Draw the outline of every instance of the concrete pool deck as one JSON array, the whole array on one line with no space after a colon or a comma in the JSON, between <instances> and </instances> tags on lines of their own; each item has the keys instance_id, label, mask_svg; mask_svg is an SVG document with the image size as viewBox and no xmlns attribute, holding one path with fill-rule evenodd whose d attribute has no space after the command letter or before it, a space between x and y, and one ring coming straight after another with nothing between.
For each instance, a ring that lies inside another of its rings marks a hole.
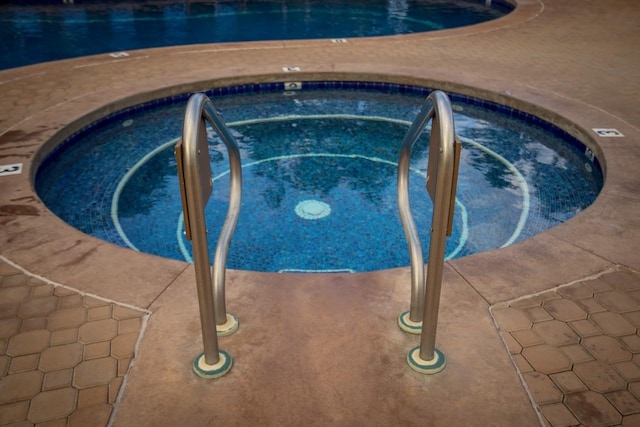
<instances>
[{"instance_id":1,"label":"concrete pool deck","mask_svg":"<svg viewBox=\"0 0 640 427\"><path fill-rule=\"evenodd\" d=\"M640 425L640 171L640 56L640 7L634 0L519 0L517 11L500 20L462 29L379 39L354 39L338 45L325 40L186 46L129 52L123 58L100 55L0 71L0 165L23 164L23 173L0 177L0 425L105 425L126 426L221 425L464 425L483 426ZM419 340L400 331L395 318L409 306L409 268L359 274L290 275L228 271L227 308L241 319L238 333L220 339L220 347L232 355L236 364L227 376L206 381L194 376L190 364L202 349L193 266L112 246L70 228L46 209L34 193L31 178L47 150L80 127L119 108L163 96L236 83L262 81L297 81L309 79L364 80L419 84L497 101L538 115L561 126L588 144L606 166L605 187L595 203L571 221L533 238L506 248L447 262L445 270L437 343L448 359L446 369L433 377L413 373L403 359ZM598 137L593 128L617 129L624 137ZM299 67L301 72L283 72L286 67Z\"/></svg>"}]
</instances>

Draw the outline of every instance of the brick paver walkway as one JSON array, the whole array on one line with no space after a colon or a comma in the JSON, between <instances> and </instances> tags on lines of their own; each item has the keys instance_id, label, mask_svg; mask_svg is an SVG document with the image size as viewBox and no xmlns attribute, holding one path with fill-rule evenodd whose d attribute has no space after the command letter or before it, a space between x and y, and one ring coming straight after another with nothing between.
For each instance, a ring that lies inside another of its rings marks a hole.
<instances>
[{"instance_id":1,"label":"brick paver walkway","mask_svg":"<svg viewBox=\"0 0 640 427\"><path fill-rule=\"evenodd\" d=\"M33 425L62 426L103 426L108 423L124 379L130 367L147 313L96 297L87 295L27 274L0 259L0 425L12 425L29 426Z\"/></svg>"},{"instance_id":2,"label":"brick paver walkway","mask_svg":"<svg viewBox=\"0 0 640 427\"><path fill-rule=\"evenodd\" d=\"M611 426L615 425L640 426L640 284L640 274L624 268L617 268L597 276L541 293L494 306L492 312L505 342L535 404L551 426Z\"/></svg>"}]
</instances>

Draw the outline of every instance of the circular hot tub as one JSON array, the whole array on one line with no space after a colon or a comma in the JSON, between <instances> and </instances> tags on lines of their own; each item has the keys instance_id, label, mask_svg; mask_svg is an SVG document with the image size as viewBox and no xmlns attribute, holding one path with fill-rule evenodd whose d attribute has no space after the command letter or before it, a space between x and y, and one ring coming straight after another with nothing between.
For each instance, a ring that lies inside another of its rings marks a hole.
<instances>
[{"instance_id":1,"label":"circular hot tub","mask_svg":"<svg viewBox=\"0 0 640 427\"><path fill-rule=\"evenodd\" d=\"M398 212L396 182L400 142L430 89L383 83L333 82L304 82L301 90L287 91L283 83L245 85L212 90L208 93L239 143L242 160L243 188L241 212L228 256L228 267L237 269L284 272L369 271L409 265L408 249ZM190 242L186 239L173 149L182 131L182 119L188 93L120 111L78 132L51 153L37 172L36 191L51 210L74 227L109 242L169 258L191 260ZM583 144L549 123L510 108L450 93L457 131L463 146L454 219L454 232L447 242L446 255L449 259L507 246L569 220L592 203L602 187L602 172L597 158ZM226 148L210 128L209 147L215 189L206 210L212 252L228 210L229 174ZM415 145L411 163L410 191L411 205L427 258L432 205L424 185L429 141L428 128Z\"/></svg>"}]
</instances>

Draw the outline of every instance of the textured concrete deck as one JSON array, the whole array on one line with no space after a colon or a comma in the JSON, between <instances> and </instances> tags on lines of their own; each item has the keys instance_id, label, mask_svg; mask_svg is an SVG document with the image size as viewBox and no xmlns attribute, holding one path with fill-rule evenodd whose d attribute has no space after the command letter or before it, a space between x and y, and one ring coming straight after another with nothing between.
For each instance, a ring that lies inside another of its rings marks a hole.
<instances>
[{"instance_id":1,"label":"textured concrete deck","mask_svg":"<svg viewBox=\"0 0 640 427\"><path fill-rule=\"evenodd\" d=\"M342 45L323 40L188 46L130 52L130 57L117 59L102 55L0 71L0 164L24 163L24 174L0 177L0 425L240 425L519 425L639 425L640 403L640 308L640 174L636 168L640 160L640 56L640 8L634 0L519 0L517 11L498 21L462 29L390 38L349 40ZM508 248L450 261L446 264L437 343L449 362L443 373L428 378L412 372L403 359L419 340L398 330L395 317L409 306L409 268L362 274L284 275L229 271L227 308L241 319L240 331L219 341L234 358L235 366L227 376L214 381L201 380L191 372L191 361L202 350L193 268L185 263L166 260L109 245L68 227L47 210L34 193L31 179L44 155L74 130L116 109L161 96L242 82L292 80L282 67L301 67L294 79L351 79L420 84L498 101L551 120L588 144L606 166L605 186L596 203L568 223ZM592 128L616 128L623 138L598 138Z\"/></svg>"}]
</instances>

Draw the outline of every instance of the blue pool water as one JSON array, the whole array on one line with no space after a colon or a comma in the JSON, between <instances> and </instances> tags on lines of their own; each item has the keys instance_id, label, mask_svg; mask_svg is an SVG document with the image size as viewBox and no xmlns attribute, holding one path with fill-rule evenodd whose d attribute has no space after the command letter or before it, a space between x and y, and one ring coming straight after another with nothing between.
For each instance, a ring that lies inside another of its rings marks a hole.
<instances>
[{"instance_id":1,"label":"blue pool water","mask_svg":"<svg viewBox=\"0 0 640 427\"><path fill-rule=\"evenodd\" d=\"M415 33L464 26L495 19L511 11L513 7L507 1L465 0L325 0L197 1L116 1L76 0L72 2L32 0L0 2L0 70L47 61L88 55L164 46L205 43L326 38L346 38Z\"/></svg>"},{"instance_id":2,"label":"blue pool water","mask_svg":"<svg viewBox=\"0 0 640 427\"><path fill-rule=\"evenodd\" d=\"M229 253L229 268L263 271L368 271L409 265L409 254L397 208L396 174L400 142L427 95L427 89L395 85L342 82L306 82L301 90L285 92L283 83L220 88L208 93L240 143L243 171L243 195L241 213ZM185 241L178 181L173 149L181 130L184 108L188 98L186 94L115 114L71 137L46 159L36 176L36 191L54 213L84 232L113 243L165 257L190 260L190 242ZM456 130L463 143L453 234L447 241L448 259L510 245L570 219L594 201L603 183L599 161L580 142L538 119L507 108L452 94ZM215 134L210 131L210 153L215 188L206 210L212 254L227 211L229 188L227 151ZM424 185L429 142L427 130L416 143L411 163L410 191L411 205L427 259L432 206Z\"/></svg>"}]
</instances>

